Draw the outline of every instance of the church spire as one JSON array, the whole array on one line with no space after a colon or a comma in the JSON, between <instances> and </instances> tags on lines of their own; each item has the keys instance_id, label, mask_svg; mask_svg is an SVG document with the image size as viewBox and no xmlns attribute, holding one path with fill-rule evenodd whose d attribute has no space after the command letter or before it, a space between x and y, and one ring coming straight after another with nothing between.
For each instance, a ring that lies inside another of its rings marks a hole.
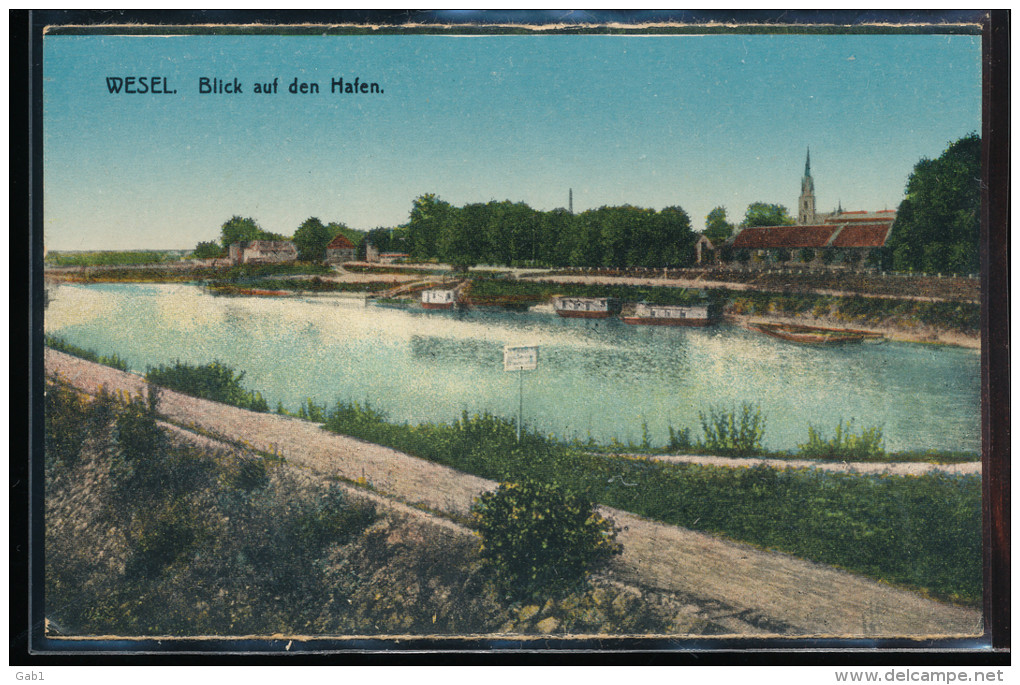
<instances>
[{"instance_id":1,"label":"church spire","mask_svg":"<svg viewBox=\"0 0 1020 685\"><path fill-rule=\"evenodd\" d=\"M804 176L802 179L802 190L799 202L797 223L801 225L811 225L816 221L815 205L814 186L810 171L810 149L808 146Z\"/></svg>"}]
</instances>

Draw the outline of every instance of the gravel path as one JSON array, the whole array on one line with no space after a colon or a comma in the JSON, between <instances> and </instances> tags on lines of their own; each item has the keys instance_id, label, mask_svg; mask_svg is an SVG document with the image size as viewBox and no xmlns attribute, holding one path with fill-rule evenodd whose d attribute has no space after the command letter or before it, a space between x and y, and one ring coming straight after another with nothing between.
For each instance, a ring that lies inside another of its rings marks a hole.
<instances>
[{"instance_id":1,"label":"gravel path","mask_svg":"<svg viewBox=\"0 0 1020 685\"><path fill-rule=\"evenodd\" d=\"M760 291L762 287L756 284L734 281L721 281L696 278L691 279L654 277L579 275L547 275L538 274L521 277L530 280L564 283L653 286L663 286L685 288L722 288L735 291ZM925 302L957 302L958 300L940 297L902 294L864 293L834 289L813 288L805 291L820 295L840 297L857 296L879 299L907 300ZM964 300L968 302L978 303L978 300Z\"/></svg>"},{"instance_id":2,"label":"gravel path","mask_svg":"<svg viewBox=\"0 0 1020 685\"><path fill-rule=\"evenodd\" d=\"M623 529L619 537L625 551L614 563L616 571L625 579L639 585L678 592L716 603L724 615L713 618L736 634L763 634L857 636L894 636L973 635L982 632L980 611L928 600L918 595L826 566L669 525L652 522L626 512L602 508ZM256 413L163 390L158 409L170 421L224 440L282 456L288 463L350 480L363 479L379 493L403 502L459 515L467 514L475 497L495 487L495 483L377 445L327 432L314 424L284 416ZM45 353L46 370L92 394L103 388L138 395L146 391L142 378L47 349Z\"/></svg>"},{"instance_id":3,"label":"gravel path","mask_svg":"<svg viewBox=\"0 0 1020 685\"><path fill-rule=\"evenodd\" d=\"M934 471L958 475L982 474L982 465L979 461L950 464L935 464L923 462L883 462L879 463L861 462L825 462L797 459L743 458L731 458L714 456L621 454L614 456L674 463L685 463L735 468L752 467L764 464L775 469L790 469L811 468L833 472L867 474L885 474L901 476L918 475Z\"/></svg>"}]
</instances>

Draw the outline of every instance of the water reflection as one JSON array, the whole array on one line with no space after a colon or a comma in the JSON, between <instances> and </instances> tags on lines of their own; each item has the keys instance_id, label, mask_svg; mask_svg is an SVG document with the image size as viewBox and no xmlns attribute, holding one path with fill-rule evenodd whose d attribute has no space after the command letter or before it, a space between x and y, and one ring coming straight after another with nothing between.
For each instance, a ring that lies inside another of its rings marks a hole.
<instances>
[{"instance_id":1,"label":"water reflection","mask_svg":"<svg viewBox=\"0 0 1020 685\"><path fill-rule=\"evenodd\" d=\"M177 359L198 364L217 359L246 372L245 380L271 403L294 408L306 398L332 405L337 399L368 400L400 421L453 420L464 410L516 416L519 375L502 371L504 345L540 345L540 368L524 375L525 421L544 431L570 437L640 441L644 422L654 442L665 443L670 425L699 434L699 413L710 407L758 403L768 418L766 442L772 448L792 449L805 440L809 422L829 432L841 420L884 427L888 449L928 448L979 450L979 354L956 348L892 343L824 348L802 347L725 324L705 329L628 326L616 320L588 321L543 314L486 310L431 312L369 306L356 298L235 298L210 296L197 287L174 285L59 286L46 313L46 329L77 345L125 357L136 371Z\"/></svg>"}]
</instances>

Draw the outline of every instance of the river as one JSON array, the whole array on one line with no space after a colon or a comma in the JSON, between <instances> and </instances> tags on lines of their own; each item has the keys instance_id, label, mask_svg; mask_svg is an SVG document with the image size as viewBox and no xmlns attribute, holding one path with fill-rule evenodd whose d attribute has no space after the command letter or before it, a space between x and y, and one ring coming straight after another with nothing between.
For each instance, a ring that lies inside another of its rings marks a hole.
<instances>
[{"instance_id":1,"label":"river","mask_svg":"<svg viewBox=\"0 0 1020 685\"><path fill-rule=\"evenodd\" d=\"M54 286L45 318L46 332L102 354L117 353L136 371L178 360L197 364L218 360L245 372L244 385L261 392L273 408L280 402L293 411L304 398L331 405L338 400L367 401L396 421L454 421L464 410L516 418L521 387L525 425L560 437L641 443L645 423L651 444L666 444L669 426L690 428L693 438L701 435L699 412L751 402L760 406L767 419L765 447L792 450L806 439L809 422L829 435L840 420L882 427L887 449L980 450L980 356L977 351L952 347L892 342L819 348L799 346L726 324L704 329L629 326L615 320L591 321L560 318L553 314L491 310L440 312L377 306L352 297L245 298L211 296L195 285L108 284ZM539 345L539 363L536 371L504 372L502 365L504 345Z\"/></svg>"}]
</instances>

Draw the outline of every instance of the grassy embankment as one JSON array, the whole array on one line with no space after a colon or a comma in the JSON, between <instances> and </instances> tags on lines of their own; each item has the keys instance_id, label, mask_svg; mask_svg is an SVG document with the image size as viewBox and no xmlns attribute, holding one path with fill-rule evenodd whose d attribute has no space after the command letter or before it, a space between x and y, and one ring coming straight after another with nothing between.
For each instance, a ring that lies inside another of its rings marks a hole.
<instances>
[{"instance_id":1,"label":"grassy embankment","mask_svg":"<svg viewBox=\"0 0 1020 685\"><path fill-rule=\"evenodd\" d=\"M487 415L465 416L454 424L428 423L413 426L388 422L383 414L361 404L339 403L331 411L307 400L296 415L325 425L327 429L393 448L487 478L505 482L528 478L559 485L595 501L668 523L717 534L855 571L946 599L971 604L979 602L981 590L981 477L932 474L908 477L837 474L816 470L779 470L766 467L738 469L664 463L591 453L586 445L567 444L527 430L517 444L513 422ZM208 387L207 376L224 379L231 392L206 393L211 397L248 397L234 374L203 374L178 363L174 387L196 395ZM862 454L875 449L875 435L846 431L843 448L864 447ZM805 444L820 453L841 442L811 434ZM724 448L753 449L760 437L717 444ZM709 423L725 419L723 412L710 411ZM706 443L720 436L705 428Z\"/></svg>"},{"instance_id":2,"label":"grassy embankment","mask_svg":"<svg viewBox=\"0 0 1020 685\"><path fill-rule=\"evenodd\" d=\"M177 260L177 254L163 251L109 251L69 252L53 251L48 253L44 260L46 264L59 267L76 266L105 266L126 265L157 264Z\"/></svg>"},{"instance_id":3,"label":"grassy embankment","mask_svg":"<svg viewBox=\"0 0 1020 685\"><path fill-rule=\"evenodd\" d=\"M107 355L102 355L92 350L83 348L79 346L72 344L60 337L47 334L44 337L44 343L47 347L87 360L115 368L122 371L129 371L129 367L127 361L115 354Z\"/></svg>"},{"instance_id":4,"label":"grassy embankment","mask_svg":"<svg viewBox=\"0 0 1020 685\"><path fill-rule=\"evenodd\" d=\"M261 284L261 280L278 275L320 275L333 272L328 266L316 263L304 263L230 266L219 267L197 266L182 263L172 264L119 268L115 266L56 273L47 276L62 281L80 283L115 283L206 282L214 285Z\"/></svg>"},{"instance_id":5,"label":"grassy embankment","mask_svg":"<svg viewBox=\"0 0 1020 685\"><path fill-rule=\"evenodd\" d=\"M513 422L486 415L466 416L454 424L396 425L369 407L340 402L331 412L308 401L297 413L336 432L364 439L501 482L529 478L563 486L585 497L664 522L715 533L841 567L947 599L972 604L979 602L981 587L981 538L980 477L937 474L909 477L834 474L816 470L736 469L655 463L642 460L591 454L588 450L527 431L517 444ZM182 372L177 388L197 394L201 385L192 373ZM822 451L833 443L818 436L806 444ZM241 380L230 374L234 386Z\"/></svg>"},{"instance_id":6,"label":"grassy embankment","mask_svg":"<svg viewBox=\"0 0 1020 685\"><path fill-rule=\"evenodd\" d=\"M908 477L839 474L816 470L780 470L764 467L738 469L657 463L639 459L598 455L526 430L518 445L513 422L486 415L465 416L453 424L429 423L412 426L388 422L383 414L359 404L339 403L331 412L318 407L314 413L325 417L325 428L387 446L500 482L528 478L560 485L590 499L660 521L717 534L840 567L957 602L976 605L981 596L981 477L932 474Z\"/></svg>"},{"instance_id":7,"label":"grassy embankment","mask_svg":"<svg viewBox=\"0 0 1020 685\"><path fill-rule=\"evenodd\" d=\"M247 453L199 447L174 439L156 424L158 396L147 402L109 396L85 397L52 378L45 393L46 557L45 579L46 617L64 635L273 635L557 633L701 633L721 630L688 608L691 601L619 587L602 578L592 586L525 605L502 600L480 560L477 539L379 507L329 481Z\"/></svg>"}]
</instances>

